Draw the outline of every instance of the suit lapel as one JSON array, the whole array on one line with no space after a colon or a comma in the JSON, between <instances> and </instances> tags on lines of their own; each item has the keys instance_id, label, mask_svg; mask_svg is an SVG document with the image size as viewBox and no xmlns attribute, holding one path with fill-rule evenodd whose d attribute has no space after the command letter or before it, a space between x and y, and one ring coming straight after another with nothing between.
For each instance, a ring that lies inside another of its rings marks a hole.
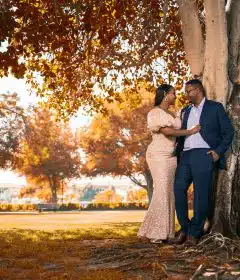
<instances>
[{"instance_id":1,"label":"suit lapel","mask_svg":"<svg viewBox=\"0 0 240 280\"><path fill-rule=\"evenodd\" d=\"M189 108L188 106L184 112L183 111L182 120L182 129L187 129L187 124L189 116L191 110L191 106L189 106Z\"/></svg>"},{"instance_id":2,"label":"suit lapel","mask_svg":"<svg viewBox=\"0 0 240 280\"><path fill-rule=\"evenodd\" d=\"M202 125L203 124L205 119L206 119L209 106L209 103L207 99L206 99L203 107L200 119L200 125Z\"/></svg>"}]
</instances>

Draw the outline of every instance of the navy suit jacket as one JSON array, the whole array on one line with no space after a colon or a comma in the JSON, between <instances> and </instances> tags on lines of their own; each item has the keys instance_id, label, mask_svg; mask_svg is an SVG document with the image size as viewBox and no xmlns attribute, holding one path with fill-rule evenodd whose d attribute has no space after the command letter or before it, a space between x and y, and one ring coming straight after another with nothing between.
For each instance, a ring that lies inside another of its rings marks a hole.
<instances>
[{"instance_id":1,"label":"navy suit jacket","mask_svg":"<svg viewBox=\"0 0 240 280\"><path fill-rule=\"evenodd\" d=\"M202 111L200 119L201 130L200 133L202 137L209 146L211 150L215 150L220 157L219 161L217 162L217 166L221 169L226 169L226 164L224 155L230 146L233 140L234 134L234 130L231 121L223 107L221 103L206 99ZM177 137L176 153L179 163L184 146L185 136ZM189 116L191 110L191 106L187 106L187 107L183 109L181 113L182 119L182 129L187 129L187 124Z\"/></svg>"}]
</instances>

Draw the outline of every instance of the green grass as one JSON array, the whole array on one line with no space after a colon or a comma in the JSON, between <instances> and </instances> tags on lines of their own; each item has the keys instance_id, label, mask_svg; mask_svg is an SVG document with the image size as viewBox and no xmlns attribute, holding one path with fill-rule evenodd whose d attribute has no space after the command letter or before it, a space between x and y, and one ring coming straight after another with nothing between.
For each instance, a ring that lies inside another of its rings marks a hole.
<instances>
[{"instance_id":1,"label":"green grass","mask_svg":"<svg viewBox=\"0 0 240 280\"><path fill-rule=\"evenodd\" d=\"M39 230L21 229L6 229L0 230L0 239L6 239L4 240L14 241L14 239L19 238L23 240L40 241L42 242L48 240L58 240L56 239L67 240L71 239L80 240L92 240L90 239L99 240L112 238L116 239L121 238L128 238L135 237L138 229L141 223L112 223L110 224L102 224L96 225L92 224L84 225L80 228L76 229L48 231Z\"/></svg>"}]
</instances>

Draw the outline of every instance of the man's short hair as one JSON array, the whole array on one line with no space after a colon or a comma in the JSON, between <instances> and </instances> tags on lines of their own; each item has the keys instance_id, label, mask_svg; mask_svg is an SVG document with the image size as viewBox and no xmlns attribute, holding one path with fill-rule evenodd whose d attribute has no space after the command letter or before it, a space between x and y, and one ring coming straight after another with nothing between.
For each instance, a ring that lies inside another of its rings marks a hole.
<instances>
[{"instance_id":1,"label":"man's short hair","mask_svg":"<svg viewBox=\"0 0 240 280\"><path fill-rule=\"evenodd\" d=\"M193 80L189 80L186 84L186 86L189 85L191 85L195 87L195 88L199 88L205 97L206 95L206 93L202 83L199 79L191 79Z\"/></svg>"}]
</instances>

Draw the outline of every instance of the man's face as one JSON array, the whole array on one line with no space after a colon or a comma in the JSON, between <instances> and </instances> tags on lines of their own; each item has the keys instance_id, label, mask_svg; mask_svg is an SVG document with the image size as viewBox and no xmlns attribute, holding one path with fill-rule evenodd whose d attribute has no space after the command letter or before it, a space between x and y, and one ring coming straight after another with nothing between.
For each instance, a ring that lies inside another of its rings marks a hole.
<instances>
[{"instance_id":1,"label":"man's face","mask_svg":"<svg viewBox=\"0 0 240 280\"><path fill-rule=\"evenodd\" d=\"M196 101L199 93L199 89L191 85L187 85L186 88L185 92L186 92L187 99L192 103L194 104Z\"/></svg>"}]
</instances>

